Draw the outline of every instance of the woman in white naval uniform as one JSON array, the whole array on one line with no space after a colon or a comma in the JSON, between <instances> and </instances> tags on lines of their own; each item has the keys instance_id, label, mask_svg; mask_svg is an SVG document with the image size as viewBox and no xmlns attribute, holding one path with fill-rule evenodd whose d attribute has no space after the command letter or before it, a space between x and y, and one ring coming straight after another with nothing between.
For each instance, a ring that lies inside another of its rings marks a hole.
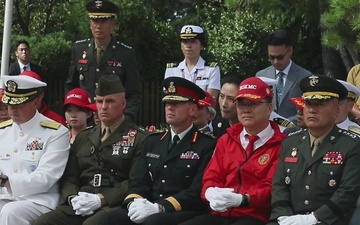
<instances>
[{"instance_id":1,"label":"woman in white naval uniform","mask_svg":"<svg viewBox=\"0 0 360 225\"><path fill-rule=\"evenodd\" d=\"M206 47L207 43L204 30L200 26L190 25L186 25L182 27L180 34L181 45L181 49L185 58L182 62L178 63L167 63L164 79L175 76L184 78L191 81L197 85L205 91L209 92L215 99L217 98L221 87L220 80L220 70L216 62L206 62L200 55L202 50Z\"/></svg>"},{"instance_id":2,"label":"woman in white naval uniform","mask_svg":"<svg viewBox=\"0 0 360 225\"><path fill-rule=\"evenodd\" d=\"M0 225L31 225L38 216L54 209L60 204L61 198L59 191L58 182L64 171L67 161L70 147L69 140L69 132L67 128L56 122L44 116L37 111L37 107L42 102L39 96L47 84L28 76L5 76L1 76L5 86L5 92L2 101L8 105L8 109L11 120L0 123L0 170L1 174L0 205Z\"/></svg>"}]
</instances>

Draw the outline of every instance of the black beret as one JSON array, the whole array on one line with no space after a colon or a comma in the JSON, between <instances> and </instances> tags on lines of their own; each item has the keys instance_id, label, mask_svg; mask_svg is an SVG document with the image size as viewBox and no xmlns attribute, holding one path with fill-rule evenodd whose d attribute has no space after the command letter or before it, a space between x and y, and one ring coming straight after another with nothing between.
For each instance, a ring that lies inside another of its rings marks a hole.
<instances>
[{"instance_id":1,"label":"black beret","mask_svg":"<svg viewBox=\"0 0 360 225\"><path fill-rule=\"evenodd\" d=\"M125 92L124 86L123 85L118 76L114 75L110 74L112 75L105 75L100 78L96 89L95 92L95 94L99 96L103 96L117 93L121 93Z\"/></svg>"}]
</instances>

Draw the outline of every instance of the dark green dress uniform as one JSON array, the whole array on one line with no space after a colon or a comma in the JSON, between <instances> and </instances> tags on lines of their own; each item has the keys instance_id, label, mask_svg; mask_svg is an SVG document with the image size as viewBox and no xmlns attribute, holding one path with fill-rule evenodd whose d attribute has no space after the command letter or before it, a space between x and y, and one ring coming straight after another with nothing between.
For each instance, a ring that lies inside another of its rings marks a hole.
<instances>
[{"instance_id":1,"label":"dark green dress uniform","mask_svg":"<svg viewBox=\"0 0 360 225\"><path fill-rule=\"evenodd\" d=\"M42 217L42 221L37 221L37 224L72 224L76 225L80 224L89 217L75 216L75 212L68 202L68 197L72 195L76 195L80 192L99 193L103 194L108 205L104 206L89 219L94 222L86 223L97 225L98 218L104 211L108 211L114 209L122 203L127 194L129 178L133 176L141 150L143 147L143 143L147 133L125 119L119 127L103 142L100 141L101 125L88 129L78 134L71 149L69 158L66 169L60 183L60 190L63 196L66 200L64 204L59 206L55 211L46 214L47 217ZM44 222L47 218L51 218L51 223ZM62 223L56 222L56 220L64 221ZM101 175L101 181L98 179Z\"/></svg>"},{"instance_id":2,"label":"dark green dress uniform","mask_svg":"<svg viewBox=\"0 0 360 225\"><path fill-rule=\"evenodd\" d=\"M96 62L96 52L93 38L77 41L73 46L70 67L68 77L65 86L65 91L66 93L72 89L79 87L85 89L89 94L93 102L96 86L100 77L109 74L113 74L118 75L126 90L125 92L127 101L127 107L126 105L125 115L129 117L133 120L135 120L137 115L138 109L141 103L142 96L141 94L139 85L140 81L137 65L134 52L130 47L116 41L114 37L111 37L111 40L106 49L99 63Z\"/></svg>"},{"instance_id":3,"label":"dark green dress uniform","mask_svg":"<svg viewBox=\"0 0 360 225\"><path fill-rule=\"evenodd\" d=\"M300 214L304 214L313 212L322 222L318 224L339 225L347 225L360 192L360 140L359 136L353 133L334 126L319 147L313 157L311 155L309 131L305 129L293 134L283 141L281 151L280 161L273 181L272 194L272 203L271 224L278 224L276 221L279 216L286 216Z\"/></svg>"}]
</instances>

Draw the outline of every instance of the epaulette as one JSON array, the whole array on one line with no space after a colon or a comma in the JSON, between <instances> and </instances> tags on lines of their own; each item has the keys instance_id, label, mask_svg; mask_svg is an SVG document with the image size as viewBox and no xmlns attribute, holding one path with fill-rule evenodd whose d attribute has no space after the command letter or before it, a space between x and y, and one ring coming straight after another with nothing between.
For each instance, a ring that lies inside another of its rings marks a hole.
<instances>
[{"instance_id":1,"label":"epaulette","mask_svg":"<svg viewBox=\"0 0 360 225\"><path fill-rule=\"evenodd\" d=\"M209 131L203 132L201 131L199 132L214 139L218 139L217 138L212 132L207 132Z\"/></svg>"},{"instance_id":2,"label":"epaulette","mask_svg":"<svg viewBox=\"0 0 360 225\"><path fill-rule=\"evenodd\" d=\"M166 68L173 68L178 66L178 63L167 63L166 66Z\"/></svg>"},{"instance_id":3,"label":"epaulette","mask_svg":"<svg viewBox=\"0 0 360 225\"><path fill-rule=\"evenodd\" d=\"M298 130L290 133L286 136L291 136L299 133L305 130L301 128Z\"/></svg>"},{"instance_id":4,"label":"epaulette","mask_svg":"<svg viewBox=\"0 0 360 225\"><path fill-rule=\"evenodd\" d=\"M207 62L206 61L205 66L214 67L215 67L219 64L216 62Z\"/></svg>"},{"instance_id":5,"label":"epaulette","mask_svg":"<svg viewBox=\"0 0 360 225\"><path fill-rule=\"evenodd\" d=\"M139 126L135 124L130 124L132 125L130 126L138 131L142 132L142 133L146 134L150 133L143 127Z\"/></svg>"},{"instance_id":6,"label":"epaulette","mask_svg":"<svg viewBox=\"0 0 360 225\"><path fill-rule=\"evenodd\" d=\"M2 129L12 125L13 124L13 120L11 119L0 123L0 129Z\"/></svg>"},{"instance_id":7,"label":"epaulette","mask_svg":"<svg viewBox=\"0 0 360 225\"><path fill-rule=\"evenodd\" d=\"M353 132L349 130L339 129L339 133L345 134L345 135L350 137L354 139L357 138L359 138L360 136L356 133Z\"/></svg>"},{"instance_id":8,"label":"epaulette","mask_svg":"<svg viewBox=\"0 0 360 225\"><path fill-rule=\"evenodd\" d=\"M41 122L40 120L40 124L42 127L54 129L55 130L59 129L59 128L61 125L62 124L54 121L46 120L42 120Z\"/></svg>"},{"instance_id":9,"label":"epaulette","mask_svg":"<svg viewBox=\"0 0 360 225\"><path fill-rule=\"evenodd\" d=\"M121 42L120 43L121 45L126 48L131 49L132 49L132 47L125 44ZM118 43L119 43L119 42L118 41Z\"/></svg>"},{"instance_id":10,"label":"epaulette","mask_svg":"<svg viewBox=\"0 0 360 225\"><path fill-rule=\"evenodd\" d=\"M350 131L359 135L360 135L360 128L356 126L349 126L348 129Z\"/></svg>"},{"instance_id":11,"label":"epaulette","mask_svg":"<svg viewBox=\"0 0 360 225\"><path fill-rule=\"evenodd\" d=\"M91 40L89 38L87 39L78 40L74 43L78 44L76 43L80 43Z\"/></svg>"},{"instance_id":12,"label":"epaulette","mask_svg":"<svg viewBox=\"0 0 360 225\"><path fill-rule=\"evenodd\" d=\"M274 118L273 121L282 126L285 127L290 128L288 127L293 127L296 125L289 120L281 118Z\"/></svg>"}]
</instances>

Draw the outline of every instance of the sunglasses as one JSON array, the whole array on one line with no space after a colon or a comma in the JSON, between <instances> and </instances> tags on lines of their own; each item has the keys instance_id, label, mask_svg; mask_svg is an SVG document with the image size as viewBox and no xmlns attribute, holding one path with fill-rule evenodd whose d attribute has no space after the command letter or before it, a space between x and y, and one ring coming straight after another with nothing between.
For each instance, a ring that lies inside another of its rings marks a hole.
<instances>
[{"instance_id":1,"label":"sunglasses","mask_svg":"<svg viewBox=\"0 0 360 225\"><path fill-rule=\"evenodd\" d=\"M289 47L288 49L285 53L285 54L278 55L276 56L268 54L270 55L268 56L270 61L274 61L275 59L279 60L283 60L289 51L290 49Z\"/></svg>"}]
</instances>

